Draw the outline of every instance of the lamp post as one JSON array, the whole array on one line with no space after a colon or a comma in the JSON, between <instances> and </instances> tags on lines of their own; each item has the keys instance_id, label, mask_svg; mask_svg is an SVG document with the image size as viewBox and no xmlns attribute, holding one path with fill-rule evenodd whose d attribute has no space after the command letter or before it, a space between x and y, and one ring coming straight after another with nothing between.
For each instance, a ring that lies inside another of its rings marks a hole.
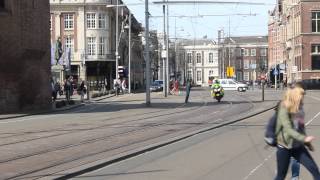
<instances>
[{"instance_id":1,"label":"lamp post","mask_svg":"<svg viewBox=\"0 0 320 180\"><path fill-rule=\"evenodd\" d=\"M128 92L131 93L131 12L129 9L129 28L128 26L129 31L128 29L129 33L128 31L129 36L128 47L129 45L128 54Z\"/></svg>"},{"instance_id":2,"label":"lamp post","mask_svg":"<svg viewBox=\"0 0 320 180\"><path fill-rule=\"evenodd\" d=\"M127 27L129 31L128 33L129 35L128 47L129 45L128 52L128 92L131 93L131 17L132 15L130 10L128 10L129 12L129 25L125 27ZM114 7L116 6L117 11L116 14L117 14L116 19L116 53L116 79L118 79L118 63L119 55L118 57L119 40L120 42L118 35L118 7L126 7L126 5L124 4L119 5L117 0L117 5L107 5L106 7Z\"/></svg>"},{"instance_id":3,"label":"lamp post","mask_svg":"<svg viewBox=\"0 0 320 180\"><path fill-rule=\"evenodd\" d=\"M149 50L149 15L148 4L148 0L145 0L145 26L146 24L145 39L146 46L145 48L146 72L146 106L150 106L151 105L150 98L150 67Z\"/></svg>"},{"instance_id":4,"label":"lamp post","mask_svg":"<svg viewBox=\"0 0 320 180\"><path fill-rule=\"evenodd\" d=\"M118 49L119 43L118 30L119 32L118 28L119 20L118 21L119 16L118 18L119 12L118 13L119 9L119 0L116 0L116 50L115 54L116 58L115 56L116 60L116 79L118 79L118 72L119 58L118 55L119 57Z\"/></svg>"}]
</instances>

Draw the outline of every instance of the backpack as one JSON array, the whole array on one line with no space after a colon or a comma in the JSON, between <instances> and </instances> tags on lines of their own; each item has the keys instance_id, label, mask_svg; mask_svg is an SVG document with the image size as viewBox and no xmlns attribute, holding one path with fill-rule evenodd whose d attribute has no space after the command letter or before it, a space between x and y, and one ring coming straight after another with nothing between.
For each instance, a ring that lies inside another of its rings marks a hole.
<instances>
[{"instance_id":1,"label":"backpack","mask_svg":"<svg viewBox=\"0 0 320 180\"><path fill-rule=\"evenodd\" d=\"M274 147L277 146L277 136L276 132L277 116L277 110L269 120L266 126L266 129L264 139L267 145Z\"/></svg>"}]
</instances>

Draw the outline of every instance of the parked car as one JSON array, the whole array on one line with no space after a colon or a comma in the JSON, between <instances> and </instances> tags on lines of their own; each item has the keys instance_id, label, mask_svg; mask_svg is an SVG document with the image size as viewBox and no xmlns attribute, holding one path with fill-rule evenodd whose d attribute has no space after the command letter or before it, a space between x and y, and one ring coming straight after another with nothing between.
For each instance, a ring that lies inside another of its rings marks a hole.
<instances>
[{"instance_id":1,"label":"parked car","mask_svg":"<svg viewBox=\"0 0 320 180\"><path fill-rule=\"evenodd\" d=\"M163 89L163 82L162 80L162 84L160 84L161 82L158 81L160 80L157 80L153 82L150 87L150 91L162 91Z\"/></svg>"},{"instance_id":2,"label":"parked car","mask_svg":"<svg viewBox=\"0 0 320 180\"><path fill-rule=\"evenodd\" d=\"M248 90L248 85L243 83L238 82L232 79L219 79L219 81L221 85L224 89L225 90L236 90L240 92L246 92L244 91Z\"/></svg>"},{"instance_id":3,"label":"parked car","mask_svg":"<svg viewBox=\"0 0 320 180\"><path fill-rule=\"evenodd\" d=\"M153 82L159 84L163 89L164 81L163 80L156 80Z\"/></svg>"}]
</instances>

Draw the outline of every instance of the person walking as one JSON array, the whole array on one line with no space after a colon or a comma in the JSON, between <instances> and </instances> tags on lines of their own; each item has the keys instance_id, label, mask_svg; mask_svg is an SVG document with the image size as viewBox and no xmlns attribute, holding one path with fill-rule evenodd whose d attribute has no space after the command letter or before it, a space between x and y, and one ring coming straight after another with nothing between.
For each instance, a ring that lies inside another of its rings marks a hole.
<instances>
[{"instance_id":1,"label":"person walking","mask_svg":"<svg viewBox=\"0 0 320 180\"><path fill-rule=\"evenodd\" d=\"M80 85L80 90L81 102L85 101L84 100L85 88L85 86L84 81L82 81Z\"/></svg>"},{"instance_id":2,"label":"person walking","mask_svg":"<svg viewBox=\"0 0 320 180\"><path fill-rule=\"evenodd\" d=\"M192 81L188 80L186 86L186 92L185 103L188 103L188 101L191 89L191 82Z\"/></svg>"},{"instance_id":3,"label":"person walking","mask_svg":"<svg viewBox=\"0 0 320 180\"><path fill-rule=\"evenodd\" d=\"M315 138L314 136L310 136L306 135L304 119L303 106L303 100L304 92L303 88L296 86L287 90L280 104L278 112L276 128L277 140L277 151L276 155L277 161L277 174L274 180L284 180L286 176L291 157L293 157L307 169L312 175L315 180L320 180L320 173L317 165L310 154L306 148L307 146L310 151L314 150L311 143Z\"/></svg>"}]
</instances>

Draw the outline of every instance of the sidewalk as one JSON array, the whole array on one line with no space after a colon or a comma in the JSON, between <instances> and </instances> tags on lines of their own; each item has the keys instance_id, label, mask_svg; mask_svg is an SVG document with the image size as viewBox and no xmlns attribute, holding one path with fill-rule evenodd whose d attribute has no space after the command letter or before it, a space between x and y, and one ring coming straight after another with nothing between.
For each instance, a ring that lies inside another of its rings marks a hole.
<instances>
[{"instance_id":1,"label":"sidewalk","mask_svg":"<svg viewBox=\"0 0 320 180\"><path fill-rule=\"evenodd\" d=\"M56 101L52 103L52 107L51 109L38 111L37 110L25 112L8 114L0 114L0 120L16 118L35 115L41 114L45 114L55 112L64 111L80 107L85 105L86 101L87 103L88 101L86 98L82 104L80 95L76 95L78 94L71 96L71 100L75 103L69 104L66 101L65 95L59 96L57 97ZM94 98L90 98L89 102L92 101L99 101L115 96L114 94L110 94ZM57 103L60 103L64 105L58 108L56 106Z\"/></svg>"}]
</instances>

